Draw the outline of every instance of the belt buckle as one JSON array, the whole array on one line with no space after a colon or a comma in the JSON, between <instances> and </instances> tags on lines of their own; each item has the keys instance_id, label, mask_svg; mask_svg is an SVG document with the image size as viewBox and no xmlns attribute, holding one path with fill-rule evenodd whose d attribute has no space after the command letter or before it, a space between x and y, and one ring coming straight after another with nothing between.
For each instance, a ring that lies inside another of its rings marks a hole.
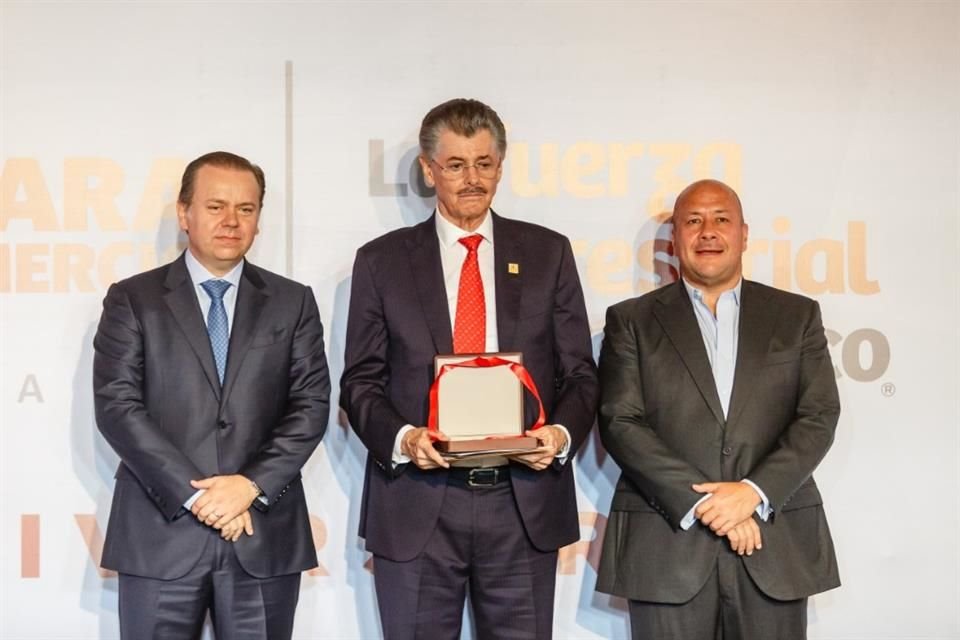
<instances>
[{"instance_id":1,"label":"belt buckle","mask_svg":"<svg viewBox=\"0 0 960 640\"><path fill-rule=\"evenodd\" d=\"M493 486L497 483L499 474L499 469L495 468L481 468L470 469L467 479L467 485L472 488Z\"/></svg>"}]
</instances>

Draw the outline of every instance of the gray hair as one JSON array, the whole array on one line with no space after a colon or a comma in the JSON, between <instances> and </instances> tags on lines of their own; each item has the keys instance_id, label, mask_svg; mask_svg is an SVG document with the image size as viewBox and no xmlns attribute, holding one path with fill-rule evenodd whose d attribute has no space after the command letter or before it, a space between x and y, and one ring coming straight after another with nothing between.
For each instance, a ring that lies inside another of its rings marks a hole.
<instances>
[{"instance_id":1,"label":"gray hair","mask_svg":"<svg viewBox=\"0 0 960 640\"><path fill-rule=\"evenodd\" d=\"M471 137L481 130L488 130L495 140L501 159L505 156L507 145L505 128L499 116L492 108L477 100L472 99L456 98L443 103L431 109L423 119L419 135L421 153L431 159L436 152L441 132L446 129L461 136Z\"/></svg>"}]
</instances>

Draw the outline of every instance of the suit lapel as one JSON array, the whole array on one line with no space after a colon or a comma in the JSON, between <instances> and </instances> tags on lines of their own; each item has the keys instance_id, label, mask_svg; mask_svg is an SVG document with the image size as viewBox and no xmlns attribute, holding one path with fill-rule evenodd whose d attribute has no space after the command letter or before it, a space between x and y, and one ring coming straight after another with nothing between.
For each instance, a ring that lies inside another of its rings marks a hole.
<instances>
[{"instance_id":1,"label":"suit lapel","mask_svg":"<svg viewBox=\"0 0 960 640\"><path fill-rule=\"evenodd\" d=\"M186 267L184 256L182 253L180 258L171 264L164 284L168 291L164 296L164 300L195 354L210 385L212 391L219 401L220 395L220 384L207 331L199 305L194 287Z\"/></svg>"},{"instance_id":2,"label":"suit lapel","mask_svg":"<svg viewBox=\"0 0 960 640\"><path fill-rule=\"evenodd\" d=\"M775 306L767 303L765 290L744 279L741 291L741 297L738 346L733 386L728 414L728 424L733 424L749 400L756 385L757 376L761 374L761 363L773 332L777 313Z\"/></svg>"},{"instance_id":3,"label":"suit lapel","mask_svg":"<svg viewBox=\"0 0 960 640\"><path fill-rule=\"evenodd\" d=\"M522 283L524 261L523 238L520 232L513 228L509 220L505 220L491 211L493 217L494 275L498 340L499 351L517 351L514 340L521 304ZM517 266L512 274L510 264Z\"/></svg>"},{"instance_id":4,"label":"suit lapel","mask_svg":"<svg viewBox=\"0 0 960 640\"><path fill-rule=\"evenodd\" d=\"M725 422L721 405L701 332L698 325L687 293L682 281L678 280L675 284L663 289L659 299L659 304L654 307L654 314L669 339L679 354L705 401L716 418L718 425L723 426Z\"/></svg>"},{"instance_id":5,"label":"suit lapel","mask_svg":"<svg viewBox=\"0 0 960 640\"><path fill-rule=\"evenodd\" d=\"M410 262L412 278L426 323L431 334L436 351L440 354L449 354L453 352L453 341L449 310L439 249L439 242L436 231L434 215L413 229L413 235L406 242L407 255Z\"/></svg>"},{"instance_id":6,"label":"suit lapel","mask_svg":"<svg viewBox=\"0 0 960 640\"><path fill-rule=\"evenodd\" d=\"M229 397L257 327L262 311L266 304L269 293L258 269L247 261L244 266L239 286L230 337L226 369L224 378L226 386L223 396L225 401Z\"/></svg>"}]
</instances>

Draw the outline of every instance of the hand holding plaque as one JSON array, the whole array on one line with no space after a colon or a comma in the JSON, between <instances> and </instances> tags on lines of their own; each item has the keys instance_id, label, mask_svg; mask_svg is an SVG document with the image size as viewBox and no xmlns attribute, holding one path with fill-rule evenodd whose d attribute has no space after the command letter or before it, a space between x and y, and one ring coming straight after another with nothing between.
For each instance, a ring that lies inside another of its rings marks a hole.
<instances>
[{"instance_id":1,"label":"hand holding plaque","mask_svg":"<svg viewBox=\"0 0 960 640\"><path fill-rule=\"evenodd\" d=\"M430 391L430 411L428 429L445 433L450 440L434 442L434 446L449 458L525 453L538 448L538 438L523 434L523 389L527 388L539 403L539 417L531 429L537 429L545 423L545 413L533 380L522 364L522 354L517 353L443 355L435 357L435 380Z\"/></svg>"},{"instance_id":2,"label":"hand holding plaque","mask_svg":"<svg viewBox=\"0 0 960 640\"><path fill-rule=\"evenodd\" d=\"M557 425L544 425L535 431L529 431L525 434L537 438L538 448L525 452L512 454L508 457L513 461L524 465L536 471L541 471L551 466L560 453L566 449L569 443L566 430Z\"/></svg>"}]
</instances>

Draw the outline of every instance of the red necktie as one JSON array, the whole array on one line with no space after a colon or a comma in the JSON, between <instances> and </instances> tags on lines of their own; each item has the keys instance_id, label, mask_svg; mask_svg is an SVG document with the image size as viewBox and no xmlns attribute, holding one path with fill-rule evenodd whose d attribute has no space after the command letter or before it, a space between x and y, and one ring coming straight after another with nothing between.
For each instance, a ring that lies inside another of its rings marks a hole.
<instances>
[{"instance_id":1,"label":"red necktie","mask_svg":"<svg viewBox=\"0 0 960 640\"><path fill-rule=\"evenodd\" d=\"M455 353L483 353L485 349L486 331L485 300L478 260L478 247L482 239L481 235L476 234L459 239L459 242L467 248L468 252L462 267L460 278L455 319L453 340Z\"/></svg>"}]
</instances>

